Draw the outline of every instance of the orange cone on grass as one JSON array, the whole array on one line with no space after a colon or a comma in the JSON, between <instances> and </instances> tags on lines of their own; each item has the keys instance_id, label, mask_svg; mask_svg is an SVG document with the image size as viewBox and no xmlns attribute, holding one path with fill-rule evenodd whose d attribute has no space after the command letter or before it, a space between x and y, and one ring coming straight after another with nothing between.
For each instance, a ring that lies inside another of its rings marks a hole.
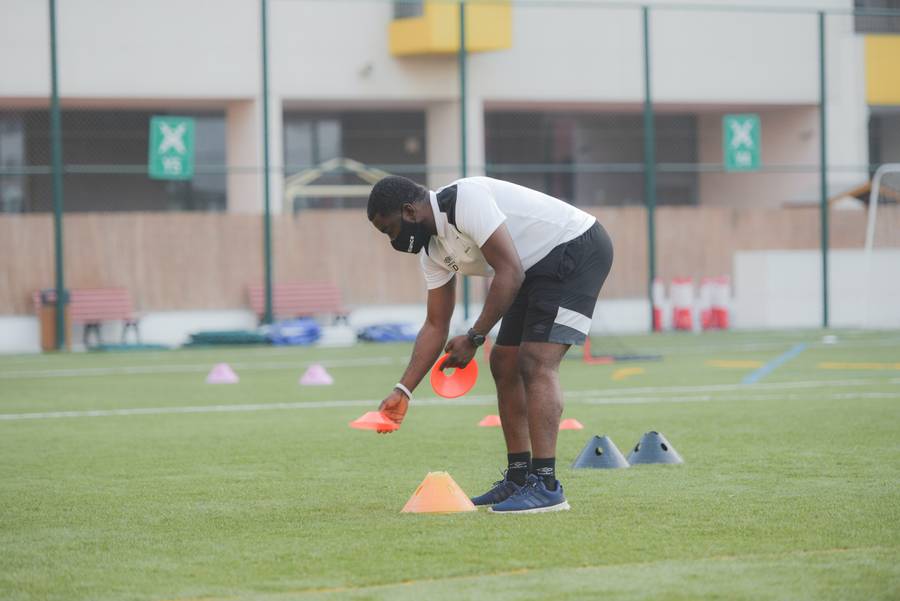
<instances>
[{"instance_id":1,"label":"orange cone on grass","mask_svg":"<svg viewBox=\"0 0 900 601\"><path fill-rule=\"evenodd\" d=\"M559 430L580 430L585 427L577 420L573 418L568 418L561 421L559 426Z\"/></svg>"},{"instance_id":2,"label":"orange cone on grass","mask_svg":"<svg viewBox=\"0 0 900 601\"><path fill-rule=\"evenodd\" d=\"M486 415L478 424L479 426L484 427L498 427L502 426L501 420L498 415Z\"/></svg>"},{"instance_id":3,"label":"orange cone on grass","mask_svg":"<svg viewBox=\"0 0 900 601\"><path fill-rule=\"evenodd\" d=\"M468 496L458 485L447 472L429 472L400 512L405 513L447 513L476 511L476 508Z\"/></svg>"},{"instance_id":4,"label":"orange cone on grass","mask_svg":"<svg viewBox=\"0 0 900 601\"><path fill-rule=\"evenodd\" d=\"M378 411L372 411L366 413L349 424L352 428L364 430L375 430L379 432L391 432L399 429L400 425Z\"/></svg>"}]
</instances>

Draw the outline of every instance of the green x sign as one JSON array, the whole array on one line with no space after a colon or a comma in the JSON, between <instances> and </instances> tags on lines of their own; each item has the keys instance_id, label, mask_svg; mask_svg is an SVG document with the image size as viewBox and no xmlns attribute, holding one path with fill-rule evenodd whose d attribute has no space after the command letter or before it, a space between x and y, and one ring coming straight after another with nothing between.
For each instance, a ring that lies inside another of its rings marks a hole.
<instances>
[{"instance_id":1,"label":"green x sign","mask_svg":"<svg viewBox=\"0 0 900 601\"><path fill-rule=\"evenodd\" d=\"M724 115L723 120L723 142L724 162L726 171L757 171L760 166L760 132L761 124L759 116L755 114L744 114L740 115Z\"/></svg>"},{"instance_id":2,"label":"green x sign","mask_svg":"<svg viewBox=\"0 0 900 601\"><path fill-rule=\"evenodd\" d=\"M195 119L187 117L156 116L151 118L148 169L149 177L156 179L179 180L188 180L192 178L194 171L194 143Z\"/></svg>"}]
</instances>

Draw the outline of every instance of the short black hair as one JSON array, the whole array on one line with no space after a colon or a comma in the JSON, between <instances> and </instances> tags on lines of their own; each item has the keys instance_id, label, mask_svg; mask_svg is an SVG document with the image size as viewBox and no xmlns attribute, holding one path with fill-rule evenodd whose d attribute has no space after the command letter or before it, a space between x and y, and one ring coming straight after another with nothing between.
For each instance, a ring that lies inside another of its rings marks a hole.
<instances>
[{"instance_id":1,"label":"short black hair","mask_svg":"<svg viewBox=\"0 0 900 601\"><path fill-rule=\"evenodd\" d=\"M402 205L427 199L427 189L419 184L407 178L400 176L387 176L376 183L370 192L367 209L368 219L373 220L377 215L390 216L400 212Z\"/></svg>"}]
</instances>

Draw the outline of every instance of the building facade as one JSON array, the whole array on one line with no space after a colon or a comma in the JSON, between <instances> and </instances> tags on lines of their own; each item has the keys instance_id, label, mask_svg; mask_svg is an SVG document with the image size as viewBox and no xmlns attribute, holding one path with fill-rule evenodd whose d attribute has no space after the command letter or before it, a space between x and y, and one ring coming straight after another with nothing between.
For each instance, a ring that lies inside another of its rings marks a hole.
<instances>
[{"instance_id":1,"label":"building facade","mask_svg":"<svg viewBox=\"0 0 900 601\"><path fill-rule=\"evenodd\" d=\"M464 138L467 171L511 179L585 206L643 204L644 22L640 4L511 2L471 3L467 14L466 131L462 133L458 6L448 2L269 0L269 144L272 206L277 213L312 207L361 207L360 175L346 169L315 171L317 188L284 185L331 160L346 158L377 170L404 174L436 187L460 175ZM867 180L870 165L900 160L900 37L895 17L853 16L852 9L891 4L842 0L796 0L790 3L709 2L705 8L674 0L652 4L649 15L650 83L655 117L658 203L675 205L774 206L808 203L819 199L819 10L824 11L829 191L833 195ZM125 4L108 0L58 1L58 47L67 211L165 210L221 210L252 213L262 211L262 122L260 4L257 0L171 0ZM47 2L0 0L0 161L0 211L39 212L51 207L49 102L50 68ZM195 117L197 174L191 181L159 181L146 176L149 119L155 114ZM722 116L731 113L760 115L763 169L758 173L734 174L722 171Z\"/></svg>"}]
</instances>

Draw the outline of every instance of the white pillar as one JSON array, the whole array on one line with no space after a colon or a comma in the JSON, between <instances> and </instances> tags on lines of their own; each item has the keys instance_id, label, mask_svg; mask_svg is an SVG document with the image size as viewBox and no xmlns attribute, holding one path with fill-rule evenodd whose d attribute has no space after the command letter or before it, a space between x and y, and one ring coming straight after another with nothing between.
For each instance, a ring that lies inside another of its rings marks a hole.
<instances>
[{"instance_id":1,"label":"white pillar","mask_svg":"<svg viewBox=\"0 0 900 601\"><path fill-rule=\"evenodd\" d=\"M427 184L431 189L440 187L461 176L460 162L461 136L460 102L456 100L431 103L426 110L426 127L427 153L429 169ZM484 112L482 99L470 97L467 104L467 150L468 176L484 175L485 150L484 145Z\"/></svg>"},{"instance_id":2,"label":"white pillar","mask_svg":"<svg viewBox=\"0 0 900 601\"><path fill-rule=\"evenodd\" d=\"M228 103L226 110L226 164L228 168L227 177L227 208L228 212L251 213L262 213L262 187L259 169L260 159L259 130L257 114L257 103L253 100L242 100Z\"/></svg>"},{"instance_id":3,"label":"white pillar","mask_svg":"<svg viewBox=\"0 0 900 601\"><path fill-rule=\"evenodd\" d=\"M263 158L261 150L262 144L262 110L260 101L254 99L229 102L226 109L226 150L228 211L242 213L263 213L263 182L262 178ZM270 181L270 206L272 213L277 214L283 210L283 141L281 99L270 95L269 123Z\"/></svg>"}]
</instances>

